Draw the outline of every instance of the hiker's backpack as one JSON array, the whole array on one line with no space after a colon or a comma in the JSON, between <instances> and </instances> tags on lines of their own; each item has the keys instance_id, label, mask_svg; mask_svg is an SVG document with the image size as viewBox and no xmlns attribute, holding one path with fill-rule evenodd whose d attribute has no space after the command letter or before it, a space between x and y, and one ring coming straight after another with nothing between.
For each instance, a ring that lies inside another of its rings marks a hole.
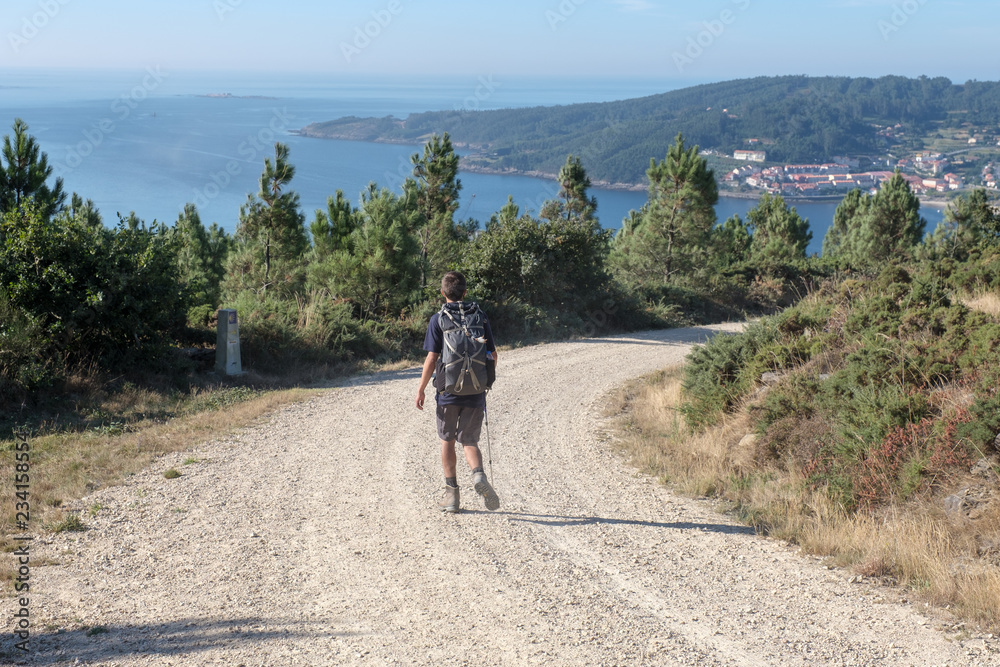
<instances>
[{"instance_id":1,"label":"hiker's backpack","mask_svg":"<svg viewBox=\"0 0 1000 667\"><path fill-rule=\"evenodd\" d=\"M454 302L444 304L438 314L438 322L443 334L442 352L437 362L434 386L439 391L461 396L480 394L491 388L494 377L494 362L487 358L487 344L485 334L486 317L476 303Z\"/></svg>"}]
</instances>

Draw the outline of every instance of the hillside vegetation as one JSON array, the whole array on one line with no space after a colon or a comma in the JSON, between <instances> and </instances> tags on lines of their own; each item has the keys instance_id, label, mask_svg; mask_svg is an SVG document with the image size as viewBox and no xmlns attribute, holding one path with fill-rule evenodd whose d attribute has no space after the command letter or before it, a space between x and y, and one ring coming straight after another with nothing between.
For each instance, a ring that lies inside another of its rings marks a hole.
<instances>
[{"instance_id":1,"label":"hillside vegetation","mask_svg":"<svg viewBox=\"0 0 1000 667\"><path fill-rule=\"evenodd\" d=\"M642 434L643 446L635 446L640 463L691 493L715 495L731 502L739 513L761 530L802 545L809 552L832 556L864 576L902 584L926 600L958 607L960 614L995 628L1000 622L1000 329L995 303L1000 249L993 247L961 264L918 262L892 265L877 273L862 273L831 280L789 309L750 324L743 334L717 337L690 355L684 369L651 379L631 408L633 424ZM992 299L966 297L972 290L995 295Z\"/></svg>"},{"instance_id":2,"label":"hillside vegetation","mask_svg":"<svg viewBox=\"0 0 1000 667\"><path fill-rule=\"evenodd\" d=\"M769 160L780 162L826 162L836 155L875 157L892 148L877 130L903 124L914 149L923 145L922 139L951 128L986 128L994 135L1000 122L1000 83L972 81L958 85L945 78L887 76L880 78L782 76L761 77L695 86L648 97L611 102L483 111L453 110L413 114L404 119L351 117L311 124L301 131L306 136L362 140L421 143L434 134L449 132L456 144L477 150L467 161L469 165L497 169L556 174L568 154L580 155L592 179L608 183L642 184L650 158L660 159L678 132L703 148L730 154L754 138L766 149Z\"/></svg>"}]
</instances>

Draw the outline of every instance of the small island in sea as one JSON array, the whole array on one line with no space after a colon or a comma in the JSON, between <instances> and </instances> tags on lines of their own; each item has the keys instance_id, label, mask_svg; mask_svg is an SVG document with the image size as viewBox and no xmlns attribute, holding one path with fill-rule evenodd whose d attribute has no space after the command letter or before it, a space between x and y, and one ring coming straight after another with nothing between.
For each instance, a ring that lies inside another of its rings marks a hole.
<instances>
[{"instance_id":1,"label":"small island in sea","mask_svg":"<svg viewBox=\"0 0 1000 667\"><path fill-rule=\"evenodd\" d=\"M210 93L206 94L198 94L196 97L224 99L245 99L268 100L275 100L280 99L272 96L252 95L234 95L230 93Z\"/></svg>"}]
</instances>

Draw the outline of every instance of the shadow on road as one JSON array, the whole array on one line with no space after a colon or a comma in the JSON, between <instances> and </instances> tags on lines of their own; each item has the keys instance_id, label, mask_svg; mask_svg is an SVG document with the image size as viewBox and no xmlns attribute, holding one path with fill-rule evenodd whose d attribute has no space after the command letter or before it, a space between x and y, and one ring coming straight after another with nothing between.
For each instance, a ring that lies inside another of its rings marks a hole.
<instances>
[{"instance_id":1,"label":"shadow on road","mask_svg":"<svg viewBox=\"0 0 1000 667\"><path fill-rule=\"evenodd\" d=\"M496 512L496 514L506 514L513 521L532 523L551 526L580 526L604 524L615 525L631 525L654 528L681 530L697 530L727 534L745 534L752 535L757 533L752 527L735 525L682 522L658 522L583 516L576 517L572 516L534 514L511 512Z\"/></svg>"},{"instance_id":2,"label":"shadow on road","mask_svg":"<svg viewBox=\"0 0 1000 667\"><path fill-rule=\"evenodd\" d=\"M27 655L7 655L16 661L12 664L34 665L87 664L112 660L128 660L161 656L186 656L197 665L197 659L190 656L227 646L245 649L259 643L275 640L284 642L305 637L346 637L355 634L348 632L336 632L327 624L319 622L247 618L217 620L188 618L166 623L143 625L118 625L100 626L64 632L33 633Z\"/></svg>"}]
</instances>

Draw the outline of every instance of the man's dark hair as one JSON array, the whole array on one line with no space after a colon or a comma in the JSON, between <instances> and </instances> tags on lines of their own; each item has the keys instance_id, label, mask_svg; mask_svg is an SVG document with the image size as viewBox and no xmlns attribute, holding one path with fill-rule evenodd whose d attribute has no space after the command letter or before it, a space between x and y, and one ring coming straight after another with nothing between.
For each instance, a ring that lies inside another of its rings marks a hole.
<instances>
[{"instance_id":1,"label":"man's dark hair","mask_svg":"<svg viewBox=\"0 0 1000 667\"><path fill-rule=\"evenodd\" d=\"M449 271L442 277L442 290L447 299L454 301L461 301L467 291L466 282L464 275L456 271Z\"/></svg>"}]
</instances>

